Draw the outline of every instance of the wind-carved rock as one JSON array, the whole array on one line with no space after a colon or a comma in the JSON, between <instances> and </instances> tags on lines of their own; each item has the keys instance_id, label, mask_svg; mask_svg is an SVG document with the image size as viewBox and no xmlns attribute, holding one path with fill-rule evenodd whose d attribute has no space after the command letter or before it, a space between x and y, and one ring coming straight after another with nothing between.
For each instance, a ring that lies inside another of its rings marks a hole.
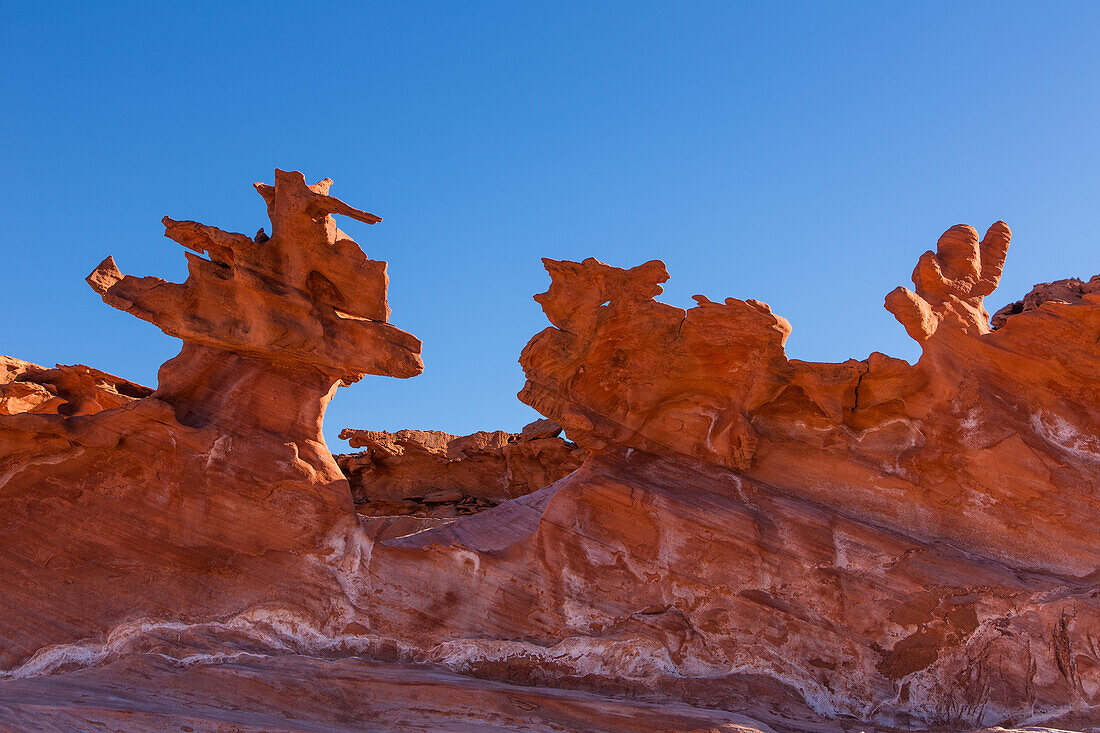
<instances>
[{"instance_id":1,"label":"wind-carved rock","mask_svg":"<svg viewBox=\"0 0 1100 733\"><path fill-rule=\"evenodd\" d=\"M521 433L480 431L466 436L457 436L437 431L403 430L393 432L346 429L339 434L341 438L348 439L352 448L366 448L361 452L336 456L337 462L349 480L359 513L363 515L411 515L445 517L471 514L532 492L553 483L577 468L583 459L583 451L574 444L559 437L561 427L549 420L539 420L525 427Z\"/></svg>"},{"instance_id":2,"label":"wind-carved rock","mask_svg":"<svg viewBox=\"0 0 1100 733\"><path fill-rule=\"evenodd\" d=\"M954 226L940 238L937 251L922 254L913 276L916 293L900 287L887 297L886 305L926 351L917 366L879 354L838 364L789 361L782 350L791 326L759 301L728 299L722 305L696 295L697 307L685 310L654 301L668 275L660 261L623 271L591 259L579 263L544 260L552 281L549 291L536 297L554 326L535 336L520 357L528 379L519 398L562 425L575 442L594 452L623 446L658 454L675 453L728 467L746 476L930 541L946 540L1002 561L1082 576L1100 567L1100 519L1092 512L1094 486L1100 485L1100 379L1100 294L1083 294L1076 303L1050 302L1010 320L1005 328L992 333L983 300L1000 278L1010 239L1009 227L998 221L980 243L973 227ZM1030 528L1027 538L1016 536L1025 524Z\"/></svg>"},{"instance_id":3,"label":"wind-carved rock","mask_svg":"<svg viewBox=\"0 0 1100 733\"><path fill-rule=\"evenodd\" d=\"M653 300L669 277L664 264L655 260L626 271L591 259L578 263L543 259L552 281L549 290L536 298L555 327L541 332L527 345L519 359L529 377L519 399L561 424L572 439L590 451L621 444L658 453L671 450L737 469L748 467L756 447L756 435L746 416L774 390L785 361L782 348L791 326L760 301L728 298L723 305L695 295L699 306L688 311Z\"/></svg>"},{"instance_id":4,"label":"wind-carved rock","mask_svg":"<svg viewBox=\"0 0 1100 733\"><path fill-rule=\"evenodd\" d=\"M1076 278L1063 279L1049 283L1041 283L1034 286L1031 292L1022 299L1004 306L991 317L990 324L994 330L1003 327L1012 316L1039 308L1043 303L1064 303L1069 304L1081 302L1087 295L1100 293L1100 274L1086 281Z\"/></svg>"},{"instance_id":5,"label":"wind-carved rock","mask_svg":"<svg viewBox=\"0 0 1100 733\"><path fill-rule=\"evenodd\" d=\"M626 636L628 607L658 610L665 630L684 624L675 650L699 665L757 671L796 687L815 709L871 718L885 725L945 726L954 728L1060 716L1073 726L1100 716L1100 656L1093 641L1100 627L1096 580L1100 565L1100 291L1077 280L1068 296L1035 296L991 328L982 302L999 280L1009 244L1010 229L998 221L980 242L972 227L954 226L921 258L913 275L915 291L898 288L885 303L924 351L916 365L879 354L838 364L789 361L782 350L790 326L759 302L728 299L723 306L697 295L698 306L685 311L653 300L668 275L659 261L625 271L590 259L580 263L545 260L552 286L536 298L554 325L531 340L520 358L528 380L519 398L560 424L590 455L579 470L554 487L540 531L540 549L559 528L576 526L586 555L568 563L571 596L600 597L581 618L603 638L611 627ZM628 591L611 592L619 562L638 578L663 578L674 590L640 581Z\"/></svg>"},{"instance_id":6,"label":"wind-carved rock","mask_svg":"<svg viewBox=\"0 0 1100 733\"><path fill-rule=\"evenodd\" d=\"M328 195L331 180L308 186L301 173L276 171L274 186L255 184L267 205L273 233L252 238L193 222L164 219L166 235L187 248L189 276L183 284L121 274L111 257L103 261L87 278L106 303L150 322L184 342L180 354L162 366L155 392L85 367L62 367L51 371L12 361L2 393L11 413L0 417L0 543L19 550L0 555L0 574L14 591L0 593L0 669L49 644L92 636L136 618L212 618L260 603L288 605L327 618L339 593L330 572L316 570L330 534L358 529L349 488L320 432L324 410L336 388L369 374L409 377L422 372L419 340L388 323L386 263L372 260L333 222L336 213L371 224L381 220Z\"/></svg>"},{"instance_id":7,"label":"wind-carved rock","mask_svg":"<svg viewBox=\"0 0 1100 733\"><path fill-rule=\"evenodd\" d=\"M886 297L886 307L902 324L913 339L923 344L937 333L942 324L951 331L968 335L982 335L990 332L989 316L983 306L983 298L995 290L1001 277L1011 237L1011 231L1003 221L997 221L979 243L976 229L967 225L955 225L940 237L936 252L926 251L920 258L912 276L916 292L900 286Z\"/></svg>"},{"instance_id":8,"label":"wind-carved rock","mask_svg":"<svg viewBox=\"0 0 1100 733\"><path fill-rule=\"evenodd\" d=\"M181 422L196 426L214 420L230 425L247 426L284 437L320 441L320 426L325 406L338 382L350 384L369 374L411 378L423 370L418 339L388 323L386 262L369 260L357 244L334 225L334 212L374 225L381 218L354 208L327 194L333 181L326 179L309 187L301 173L276 171L274 185L254 184L266 202L273 232L269 239L262 228L254 238L190 221L164 219L165 235L197 254L187 251L189 278L181 285L153 277L123 276L110 256L86 278L107 304L150 322L185 342L180 355L162 367L156 396L173 405Z\"/></svg>"},{"instance_id":9,"label":"wind-carved rock","mask_svg":"<svg viewBox=\"0 0 1100 733\"><path fill-rule=\"evenodd\" d=\"M1029 296L991 332L982 300L996 284L1008 245L1008 228L996 223L980 243L970 227L953 227L918 264L912 291L897 289L886 303L924 350L917 365L880 354L836 364L793 361L783 352L790 325L759 301L704 298L687 311L655 301L669 274L656 260L626 271L600 263L546 260L551 287L538 298L553 326L534 337L520 357L528 379L520 397L558 424L535 424L524 435L348 432L369 453L341 459L387 492L413 481L417 493L496 481L518 455L531 485L561 475L548 486L463 517L356 517L349 488L319 436L320 414L335 385L370 372L407 376L419 370L416 341L385 324L384 270L353 249L328 216L350 210L295 174L278 174L275 188L262 187L275 228L271 241L168 220L169 235L199 252L183 285L122 276L108 260L90 278L105 299L185 340L152 396L107 375L2 362L7 414L0 422L0 674L59 673L45 680L0 681L0 724L79 708L80 719L113 724L137 710L162 729L183 719L268 729L287 699L357 700L381 677L387 699L369 698L363 714L398 727L552 727L570 730L690 730L725 726L785 733L868 723L894 730L959 730L1024 724L1086 729L1100 721L1100 508L1100 291L1083 283ZM343 705L315 704L293 712L310 729L357 730L364 722ZM461 691L438 674L378 660L438 664L463 674ZM554 701L553 686L584 689L589 706ZM152 709L142 703L152 685L175 705ZM488 678L542 687L497 692ZM623 697L670 704L625 710ZM402 693L392 681L425 680ZM500 704L470 703L479 690ZM554 437L559 424L578 449ZM622 693L615 705L597 693Z\"/></svg>"},{"instance_id":10,"label":"wind-carved rock","mask_svg":"<svg viewBox=\"0 0 1100 733\"><path fill-rule=\"evenodd\" d=\"M60 414L69 416L93 414L100 411L123 406L134 400L149 396L154 391L149 388L84 365L57 365L52 369L9 357L0 356L0 415L11 415L21 413Z\"/></svg>"}]
</instances>

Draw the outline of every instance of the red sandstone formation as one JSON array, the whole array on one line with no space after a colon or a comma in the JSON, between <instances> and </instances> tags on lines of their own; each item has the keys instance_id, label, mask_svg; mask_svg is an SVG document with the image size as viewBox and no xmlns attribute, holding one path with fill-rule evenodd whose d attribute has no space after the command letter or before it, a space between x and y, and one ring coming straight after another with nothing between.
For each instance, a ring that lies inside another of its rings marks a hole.
<instances>
[{"instance_id":1,"label":"red sandstone formation","mask_svg":"<svg viewBox=\"0 0 1100 733\"><path fill-rule=\"evenodd\" d=\"M52 645L99 636L137 618L185 620L213 618L262 603L325 611L334 588L329 571L318 570L329 553L325 538L337 528L356 525L348 486L320 435L324 408L338 386L371 373L407 377L420 372L419 341L388 323L386 263L371 260L333 223L333 212L371 223L379 220L328 195L330 180L308 187L301 174L276 171L275 186L255 185L267 204L273 235L250 238L192 222L165 221L166 235L198 254L187 253L189 276L183 284L122 275L109 257L87 279L107 303L149 321L183 340L181 354L161 367L157 390L149 397L131 388L129 396L142 397L92 414L85 408L40 415L41 409L0 417L0 518L0 573L9 589L0 596L0 669L15 664Z\"/></svg>"},{"instance_id":2,"label":"red sandstone formation","mask_svg":"<svg viewBox=\"0 0 1100 733\"><path fill-rule=\"evenodd\" d=\"M357 517L349 488L320 437L320 419L336 385L370 372L407 376L419 370L416 340L386 324L384 266L367 261L331 222L331 212L371 219L291 174L277 173L275 189L263 188L275 229L270 241L168 220L169 234L211 257L191 257L191 277L182 286L122 276L108 261L89 278L106 300L185 339L182 355L163 366L157 392L90 414L0 414L0 575L7 588L0 603L0 722L13 726L176 725L218 730L757 730L953 730L1039 724L1084 730L1100 725L1100 510L1100 293L1080 289L1078 298L1037 298L991 332L982 299L997 285L1010 234L1000 222L981 240L970 227L954 227L918 262L913 290L895 289L886 304L924 350L916 366L881 355L834 365L787 360L782 347L791 326L761 302L729 299L684 310L654 301L668 275L659 261L626 271L597 262L546 261L552 286L538 298L553 325L534 338L520 357L528 379L520 398L560 425L585 453L581 467L552 483L464 518ZM512 444L506 434L356 433L378 487L421 486L455 475L499 491L505 452L555 438L534 429Z\"/></svg>"},{"instance_id":3,"label":"red sandstone formation","mask_svg":"<svg viewBox=\"0 0 1100 733\"><path fill-rule=\"evenodd\" d=\"M0 355L0 415L10 415L23 412L61 414L70 416L93 414L102 410L116 408L152 394L152 389L84 365L58 365L52 370L24 361Z\"/></svg>"},{"instance_id":4,"label":"red sandstone formation","mask_svg":"<svg viewBox=\"0 0 1100 733\"><path fill-rule=\"evenodd\" d=\"M583 458L583 451L559 437L562 429L550 420L539 420L529 425L520 433L480 432L460 437L437 431L402 430L395 433L345 429L339 437L349 440L352 448L368 448L363 452L336 456L337 463L348 478L359 513L369 515L406 515L448 517L471 514L532 492L556 481L577 468Z\"/></svg>"},{"instance_id":5,"label":"red sandstone formation","mask_svg":"<svg viewBox=\"0 0 1100 733\"><path fill-rule=\"evenodd\" d=\"M1009 317L1027 311L1031 311L1048 302L1063 303L1079 303L1086 295L1100 292L1100 274L1093 277L1087 282L1074 278L1036 285L1030 293L1021 300L1007 305L996 312L990 320L992 329L998 329L1006 323Z\"/></svg>"},{"instance_id":6,"label":"red sandstone formation","mask_svg":"<svg viewBox=\"0 0 1100 733\"><path fill-rule=\"evenodd\" d=\"M589 259L583 263L545 261L552 278L550 291L537 297L554 326L535 337L520 357L529 378L520 398L561 424L580 445L593 451L620 446L699 459L865 520L929 541L940 540L1018 566L1084 577L1100 565L1100 523L1081 523L1092 507L1099 467L1091 459L1097 450L1100 356L1094 339L1100 320L1100 294L1086 294L1076 305L1050 302L1014 317L992 335L981 297L995 287L1008 248L1008 227L998 221L980 244L972 227L955 226L940 239L937 253L925 252L913 274L916 293L900 287L887 297L887 306L925 350L917 366L879 354L837 365L787 360L782 347L791 327L762 303L728 298L722 305L696 295L699 305L687 311L652 300L667 274L659 262L624 271Z\"/></svg>"},{"instance_id":7,"label":"red sandstone formation","mask_svg":"<svg viewBox=\"0 0 1100 733\"><path fill-rule=\"evenodd\" d=\"M677 609L701 645L699 663L770 671L825 708L861 717L871 712L958 725L1071 709L1094 711L1100 700L1100 658L1093 639L1100 629L1095 579L1100 560L1100 525L1095 489L1100 483L1100 293L1085 294L1075 303L1046 302L990 333L981 298L996 286L1008 245L1008 228L997 222L981 242L970 227L952 227L914 271L915 292L900 288L887 297L887 306L925 350L917 366L877 354L862 362L820 364L786 360L781 347L790 327L761 303L731 299L719 305L697 295L698 307L685 311L652 300L667 275L659 262L624 271L591 260L581 263L546 261L553 285L539 300L554 326L535 337L520 357L529 378L520 398L559 423L594 456L585 465L596 474L573 500L586 505L598 493L646 496L641 505L730 503L690 530L662 527L659 518L684 512L641 510L654 524L648 539L615 522L601 535L613 548L676 545L658 564L708 578L692 592L654 592L654 607ZM664 456L656 464L636 451ZM586 508L584 516L612 516Z\"/></svg>"}]
</instances>

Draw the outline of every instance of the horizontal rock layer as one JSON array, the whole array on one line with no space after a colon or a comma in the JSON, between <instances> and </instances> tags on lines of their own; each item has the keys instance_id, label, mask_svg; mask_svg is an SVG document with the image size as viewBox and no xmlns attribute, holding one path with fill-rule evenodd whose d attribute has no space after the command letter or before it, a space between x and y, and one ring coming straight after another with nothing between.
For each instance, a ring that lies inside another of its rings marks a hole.
<instances>
[{"instance_id":1,"label":"horizontal rock layer","mask_svg":"<svg viewBox=\"0 0 1100 733\"><path fill-rule=\"evenodd\" d=\"M93 414L102 410L119 407L152 394L152 389L84 365L57 365L53 370L7 356L0 356L0 415L11 415L19 413L60 414L69 416Z\"/></svg>"}]
</instances>

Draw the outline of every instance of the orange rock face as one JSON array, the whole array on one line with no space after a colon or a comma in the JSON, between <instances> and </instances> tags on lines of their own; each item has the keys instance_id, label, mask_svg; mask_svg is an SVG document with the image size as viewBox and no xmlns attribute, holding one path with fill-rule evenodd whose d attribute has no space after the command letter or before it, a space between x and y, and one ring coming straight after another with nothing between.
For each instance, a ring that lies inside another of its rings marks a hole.
<instances>
[{"instance_id":1,"label":"orange rock face","mask_svg":"<svg viewBox=\"0 0 1100 733\"><path fill-rule=\"evenodd\" d=\"M520 399L559 422L580 445L594 451L615 445L699 459L862 519L928 541L943 541L1012 565L1083 577L1100 567L1100 523L1081 522L1093 509L1100 472L1095 456L1100 449L1100 356L1095 341L1100 324L1100 295L1086 292L1074 304L1051 301L1011 318L992 334L981 298L996 286L1008 247L1008 227L998 222L980 243L972 227L955 226L940 238L938 252L925 252L913 274L916 292L898 287L885 302L925 351L917 366L876 353L862 361L828 364L787 360L782 348L791 326L760 302L729 299L722 305L696 295L699 305L686 311L652 300L667 275L659 262L624 271L590 260L580 264L546 261L553 283L538 299L554 326L535 337L520 357L528 377Z\"/></svg>"},{"instance_id":2,"label":"orange rock face","mask_svg":"<svg viewBox=\"0 0 1100 733\"><path fill-rule=\"evenodd\" d=\"M788 360L782 348L791 326L756 300L698 301L689 311L655 301L668 274L660 261L625 270L596 262L546 261L552 286L538 298L553 326L531 340L520 358L528 380L520 396L556 424L536 423L522 433L346 432L365 453L340 457L349 485L321 438L320 421L336 386L367 374L413 375L419 370L419 342L388 324L384 264L371 262L331 223L334 212L374 221L295 175L278 172L275 187L261 187L274 228L269 240L166 219L169 236L210 258L189 256L191 277L181 285L124 276L107 260L88 279L106 300L185 340L181 355L164 365L154 393L80 366L69 376L8 360L0 423L0 632L0 723L14 727L177 726L216 730L838 730L963 730L1043 724L1086 731L1100 724L1100 407L1100 292L1077 280L1026 300L991 328L982 300L997 284L1011 235L999 222L982 239L969 227L953 227L918 261L912 289L895 289L886 305L924 350L915 366L880 354L835 365ZM412 497L426 507L428 498L487 499L467 516L379 516ZM352 494L376 500L374 516L358 516ZM578 448L556 436L559 424Z\"/></svg>"},{"instance_id":3,"label":"orange rock face","mask_svg":"<svg viewBox=\"0 0 1100 733\"><path fill-rule=\"evenodd\" d=\"M997 329L1004 325L1009 317L1027 311L1031 311L1048 302L1059 303L1079 303L1087 295L1100 292L1100 275L1094 276L1087 282L1074 278L1036 285L1030 293L1021 300L1005 306L994 314L990 320L991 328Z\"/></svg>"}]
</instances>

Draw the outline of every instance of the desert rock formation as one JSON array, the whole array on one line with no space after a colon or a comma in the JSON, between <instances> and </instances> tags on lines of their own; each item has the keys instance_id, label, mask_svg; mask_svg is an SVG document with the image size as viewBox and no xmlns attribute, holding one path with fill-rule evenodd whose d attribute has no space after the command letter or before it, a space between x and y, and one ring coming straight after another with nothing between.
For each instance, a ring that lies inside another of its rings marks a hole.
<instances>
[{"instance_id":1,"label":"desert rock formation","mask_svg":"<svg viewBox=\"0 0 1100 733\"><path fill-rule=\"evenodd\" d=\"M164 221L167 236L187 247L189 278L182 284L122 275L109 257L87 278L105 302L151 322L183 340L182 352L160 369L157 389L150 396L133 389L111 409L32 409L0 418L0 540L8 551L0 558L0 573L10 590L0 595L0 665L8 667L49 646L103 634L136 618L206 619L257 604L284 603L324 610L333 583L321 566L326 537L337 527L356 524L348 486L320 434L324 409L337 387L371 373L408 377L421 372L420 341L388 323L386 263L371 260L333 223L332 212L371 222L378 219L327 195L330 180L308 187L300 173L276 172L275 186L256 184L266 202L274 231L251 238L192 222ZM27 368L10 384L61 384L76 367L55 376Z\"/></svg>"},{"instance_id":2,"label":"desert rock formation","mask_svg":"<svg viewBox=\"0 0 1100 733\"><path fill-rule=\"evenodd\" d=\"M1023 299L1007 305L997 311L990 320L991 328L997 329L1004 325L1010 316L1035 309L1046 302L1065 303L1079 303L1086 295L1100 292L1100 274L1085 282L1077 278L1064 279L1050 283L1037 284Z\"/></svg>"},{"instance_id":3,"label":"desert rock formation","mask_svg":"<svg viewBox=\"0 0 1100 733\"><path fill-rule=\"evenodd\" d=\"M622 271L592 260L581 263L546 261L553 285L539 300L554 326L536 336L520 357L529 378L520 399L559 422L580 445L595 452L611 445L684 456L727 467L739 475L926 541L941 541L1022 567L1084 577L1100 566L1100 524L1081 524L1096 502L1100 357L1094 338L1100 321L1100 293L1085 294L1074 304L1051 301L1011 318L992 334L981 298L996 286L1008 247L1009 228L998 221L980 243L972 227L955 226L941 237L937 251L923 254L913 275L916 292L900 287L887 296L886 305L924 349L917 366L877 353L862 361L828 364L787 360L782 348L791 326L762 303L728 298L723 305L697 295L698 306L687 311L652 300L668 276L660 262Z\"/></svg>"},{"instance_id":4,"label":"desert rock formation","mask_svg":"<svg viewBox=\"0 0 1100 733\"><path fill-rule=\"evenodd\" d=\"M0 355L0 415L11 415L19 413L61 414L70 416L93 414L102 410L116 408L150 395L154 391L149 388L84 365L57 365L51 370L32 363Z\"/></svg>"},{"instance_id":5,"label":"desert rock formation","mask_svg":"<svg viewBox=\"0 0 1100 733\"><path fill-rule=\"evenodd\" d=\"M367 454L340 458L361 496L445 490L493 499L468 517L361 516L319 426L335 387L370 374L410 377L420 371L419 341L388 323L385 264L371 261L334 224L332 214L378 220L327 195L330 181L307 187L301 174L277 172L275 186L261 186L274 232L250 237L166 218L167 235L193 251L185 284L123 276L108 258L88 279L104 300L184 340L181 354L163 366L153 394L83 366L51 370L7 360L0 425L0 677L0 726L190 726L202 730L743 730L747 731L952 730L1039 724L1086 730L1100 723L1100 294L1082 283L1073 297L1038 295L991 326L982 301L997 285L1011 235L1000 221L981 240L971 227L953 227L917 262L912 289L896 288L885 303L924 351L916 365L879 354L835 365L789 360L782 349L791 325L758 301L699 297L688 311L655 301L668 274L660 261L625 270L596 262L545 261L552 284L538 299L552 324L523 349L524 401L554 422L520 434L348 433ZM577 448L552 435L560 424Z\"/></svg>"},{"instance_id":6,"label":"desert rock formation","mask_svg":"<svg viewBox=\"0 0 1100 733\"><path fill-rule=\"evenodd\" d=\"M480 431L466 436L456 436L438 431L403 430L392 432L346 429L339 434L354 448L367 448L362 452L336 456L337 463L349 480L359 515L404 515L450 517L472 514L529 493L555 482L577 468L585 455L581 449L560 437L561 427L549 420L539 420L525 427L521 433Z\"/></svg>"}]
</instances>

